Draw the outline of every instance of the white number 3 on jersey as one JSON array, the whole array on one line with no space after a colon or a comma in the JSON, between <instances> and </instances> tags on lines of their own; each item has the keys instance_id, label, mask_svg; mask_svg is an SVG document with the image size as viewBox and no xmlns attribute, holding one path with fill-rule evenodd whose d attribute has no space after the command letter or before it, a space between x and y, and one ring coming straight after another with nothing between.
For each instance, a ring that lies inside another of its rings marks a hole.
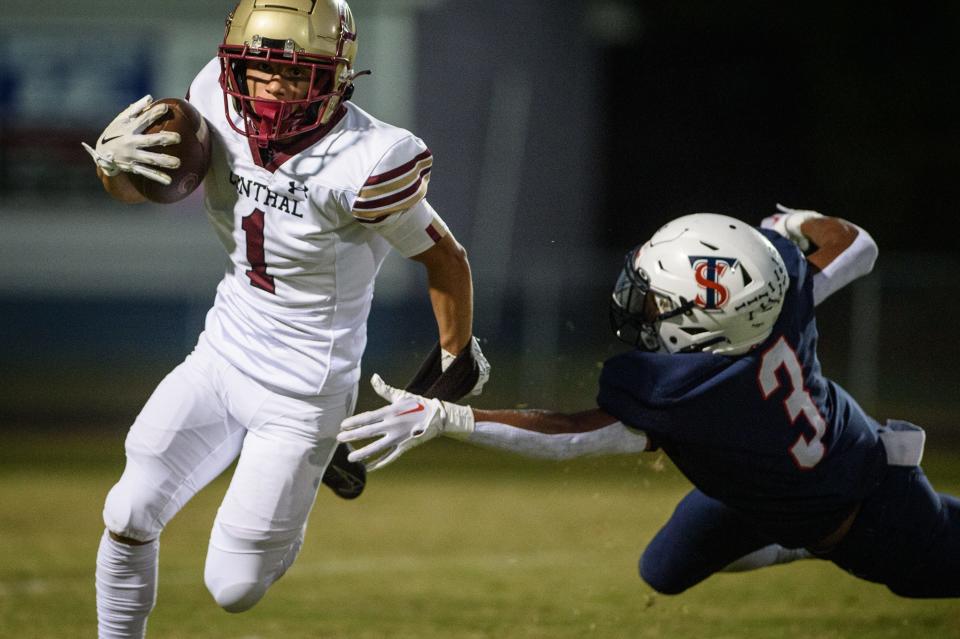
<instances>
[{"instance_id":1,"label":"white number 3 on jersey","mask_svg":"<svg viewBox=\"0 0 960 639\"><path fill-rule=\"evenodd\" d=\"M797 419L802 413L816 433L811 437L801 434L790 448L790 452L798 466L803 469L812 469L825 455L825 447L821 440L826 431L826 423L804 384L802 368L795 352L782 336L778 341L763 355L758 379L765 400L782 385L775 372L781 367L784 368L789 378L790 391L783 404L791 423L795 425Z\"/></svg>"}]
</instances>

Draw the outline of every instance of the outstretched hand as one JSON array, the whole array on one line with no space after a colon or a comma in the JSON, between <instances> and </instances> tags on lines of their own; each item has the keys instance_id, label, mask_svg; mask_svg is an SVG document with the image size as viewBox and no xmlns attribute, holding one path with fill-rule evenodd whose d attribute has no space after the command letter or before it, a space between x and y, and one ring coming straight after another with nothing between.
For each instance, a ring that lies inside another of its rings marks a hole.
<instances>
[{"instance_id":1,"label":"outstretched hand","mask_svg":"<svg viewBox=\"0 0 960 639\"><path fill-rule=\"evenodd\" d=\"M375 392L390 403L382 408L355 415L344 420L336 440L342 443L375 440L349 454L348 461L365 463L371 472L390 464L406 451L448 431L452 433L465 433L473 430L473 411L468 407L426 398L388 385L379 375L375 374L370 381Z\"/></svg>"}]
</instances>

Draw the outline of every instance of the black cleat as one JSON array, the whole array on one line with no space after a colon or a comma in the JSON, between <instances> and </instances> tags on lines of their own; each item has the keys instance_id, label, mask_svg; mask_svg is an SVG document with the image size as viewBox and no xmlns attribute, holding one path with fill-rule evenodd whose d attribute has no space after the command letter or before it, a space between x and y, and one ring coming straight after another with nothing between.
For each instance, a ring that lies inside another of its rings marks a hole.
<instances>
[{"instance_id":1,"label":"black cleat","mask_svg":"<svg viewBox=\"0 0 960 639\"><path fill-rule=\"evenodd\" d=\"M332 459L327 467L322 479L322 483L330 488L337 497L349 500L359 497L365 488L366 478L366 470L364 464L357 462L350 462L347 457L351 450L346 444L341 443L337 445Z\"/></svg>"}]
</instances>

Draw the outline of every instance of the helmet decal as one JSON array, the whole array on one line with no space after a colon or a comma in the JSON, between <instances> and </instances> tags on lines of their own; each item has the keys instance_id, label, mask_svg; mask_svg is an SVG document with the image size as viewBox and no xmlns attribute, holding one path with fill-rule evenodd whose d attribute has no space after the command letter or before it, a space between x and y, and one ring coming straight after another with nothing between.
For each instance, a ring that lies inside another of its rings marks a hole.
<instances>
[{"instance_id":1,"label":"helmet decal","mask_svg":"<svg viewBox=\"0 0 960 639\"><path fill-rule=\"evenodd\" d=\"M695 299L696 304L705 310L716 310L722 308L727 302L730 296L728 288L721 284L719 280L726 272L728 268L733 269L739 261L735 258L708 256L689 256L690 263L694 270L696 281L700 288L704 289L704 293L699 293Z\"/></svg>"},{"instance_id":2,"label":"helmet decal","mask_svg":"<svg viewBox=\"0 0 960 639\"><path fill-rule=\"evenodd\" d=\"M770 336L781 310L790 281L782 258L772 243L756 229L737 219L712 213L697 213L677 218L661 227L649 240L629 253L614 289L610 307L611 326L620 339L642 350L675 353L707 352L728 355L739 355L759 346Z\"/></svg>"}]
</instances>

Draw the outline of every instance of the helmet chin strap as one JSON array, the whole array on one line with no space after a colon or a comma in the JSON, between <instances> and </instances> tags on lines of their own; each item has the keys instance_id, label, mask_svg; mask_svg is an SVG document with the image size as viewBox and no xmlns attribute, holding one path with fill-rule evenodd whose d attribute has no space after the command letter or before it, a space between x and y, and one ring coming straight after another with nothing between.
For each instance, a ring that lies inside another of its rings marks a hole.
<instances>
[{"instance_id":1,"label":"helmet chin strap","mask_svg":"<svg viewBox=\"0 0 960 639\"><path fill-rule=\"evenodd\" d=\"M264 148L268 146L270 138L276 129L283 106L280 102L268 101L253 101L252 108L258 119L256 140L259 147Z\"/></svg>"},{"instance_id":2,"label":"helmet chin strap","mask_svg":"<svg viewBox=\"0 0 960 639\"><path fill-rule=\"evenodd\" d=\"M712 338L699 343L691 344L678 350L677 353L686 353L701 352L708 347L726 341L726 338L722 336L716 336Z\"/></svg>"}]
</instances>

